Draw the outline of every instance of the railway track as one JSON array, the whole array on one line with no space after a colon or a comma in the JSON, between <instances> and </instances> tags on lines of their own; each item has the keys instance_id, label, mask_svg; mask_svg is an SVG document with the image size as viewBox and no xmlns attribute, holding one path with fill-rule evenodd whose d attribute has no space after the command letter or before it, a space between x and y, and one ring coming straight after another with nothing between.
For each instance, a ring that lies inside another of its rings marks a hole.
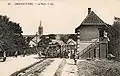
<instances>
[{"instance_id":1,"label":"railway track","mask_svg":"<svg viewBox=\"0 0 120 76\"><path fill-rule=\"evenodd\" d=\"M48 59L44 59L39 62L40 63L35 64L35 65L23 70L18 71L20 72L14 73L10 76L39 76L42 71L48 66L50 65L50 62L51 64L54 60L49 58Z\"/></svg>"}]
</instances>

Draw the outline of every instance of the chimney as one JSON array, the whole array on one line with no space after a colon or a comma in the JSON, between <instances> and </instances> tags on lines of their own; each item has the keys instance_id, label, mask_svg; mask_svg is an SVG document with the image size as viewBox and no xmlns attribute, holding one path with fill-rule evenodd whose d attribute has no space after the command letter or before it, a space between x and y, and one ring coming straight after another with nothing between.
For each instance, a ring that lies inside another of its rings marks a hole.
<instances>
[{"instance_id":1,"label":"chimney","mask_svg":"<svg viewBox=\"0 0 120 76\"><path fill-rule=\"evenodd\" d=\"M88 8L88 14L90 14L91 10L91 8Z\"/></svg>"}]
</instances>

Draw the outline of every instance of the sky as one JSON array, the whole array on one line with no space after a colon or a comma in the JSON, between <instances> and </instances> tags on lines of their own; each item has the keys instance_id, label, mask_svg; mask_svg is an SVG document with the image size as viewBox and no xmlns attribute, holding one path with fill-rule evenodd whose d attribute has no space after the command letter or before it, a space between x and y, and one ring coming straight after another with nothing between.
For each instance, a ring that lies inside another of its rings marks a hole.
<instances>
[{"instance_id":1,"label":"sky","mask_svg":"<svg viewBox=\"0 0 120 76\"><path fill-rule=\"evenodd\" d=\"M113 24L114 18L114 16L119 17L120 17L120 0L0 0L0 15L6 15L11 19L9 20L13 21L17 23L20 23L21 28L22 26L23 34L28 35L34 35L38 30L39 25L40 23L40 19L42 22L43 30L43 34L61 34L59 33L68 34L73 33L75 32L75 28L79 26L83 20L84 20L88 13L88 8L92 8L90 9L95 12L103 21L109 24ZM33 3L33 5L15 5L15 3ZM52 5L36 5L37 2L37 4L42 3L47 3L51 4L52 2ZM8 3L11 3L11 5L8 5Z\"/></svg>"}]
</instances>

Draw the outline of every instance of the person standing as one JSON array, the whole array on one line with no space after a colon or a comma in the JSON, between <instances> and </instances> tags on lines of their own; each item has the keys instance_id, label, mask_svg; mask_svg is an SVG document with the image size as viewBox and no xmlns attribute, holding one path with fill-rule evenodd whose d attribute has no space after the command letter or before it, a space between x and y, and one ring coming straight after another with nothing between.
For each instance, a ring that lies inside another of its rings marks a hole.
<instances>
[{"instance_id":1,"label":"person standing","mask_svg":"<svg viewBox=\"0 0 120 76\"><path fill-rule=\"evenodd\" d=\"M77 61L77 57L74 53L74 63L76 66Z\"/></svg>"},{"instance_id":2,"label":"person standing","mask_svg":"<svg viewBox=\"0 0 120 76\"><path fill-rule=\"evenodd\" d=\"M74 64L76 65L77 62L77 58L74 58Z\"/></svg>"},{"instance_id":3,"label":"person standing","mask_svg":"<svg viewBox=\"0 0 120 76\"><path fill-rule=\"evenodd\" d=\"M19 56L18 55L18 51L15 52L15 57Z\"/></svg>"},{"instance_id":4,"label":"person standing","mask_svg":"<svg viewBox=\"0 0 120 76\"><path fill-rule=\"evenodd\" d=\"M23 57L25 57L26 53L25 49L23 52Z\"/></svg>"}]
</instances>

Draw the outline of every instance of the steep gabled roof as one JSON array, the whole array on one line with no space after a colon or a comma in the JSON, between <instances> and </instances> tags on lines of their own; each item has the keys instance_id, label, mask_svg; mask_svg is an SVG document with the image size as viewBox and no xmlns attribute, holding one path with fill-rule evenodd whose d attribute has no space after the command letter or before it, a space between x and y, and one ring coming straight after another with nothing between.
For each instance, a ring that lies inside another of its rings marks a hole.
<instances>
[{"instance_id":1,"label":"steep gabled roof","mask_svg":"<svg viewBox=\"0 0 120 76\"><path fill-rule=\"evenodd\" d=\"M70 38L67 42L67 44L71 44L74 45L76 44L76 40L75 42L74 40Z\"/></svg>"},{"instance_id":2,"label":"steep gabled roof","mask_svg":"<svg viewBox=\"0 0 120 76\"><path fill-rule=\"evenodd\" d=\"M80 26L77 27L76 30L79 28L80 28L81 25L105 25L107 28L107 24L102 20L101 20L92 10L82 22L80 25Z\"/></svg>"},{"instance_id":3,"label":"steep gabled roof","mask_svg":"<svg viewBox=\"0 0 120 76\"><path fill-rule=\"evenodd\" d=\"M81 24L82 25L106 25L106 23L101 20L92 10L90 13L91 14L88 14L86 18L85 18Z\"/></svg>"}]
</instances>

